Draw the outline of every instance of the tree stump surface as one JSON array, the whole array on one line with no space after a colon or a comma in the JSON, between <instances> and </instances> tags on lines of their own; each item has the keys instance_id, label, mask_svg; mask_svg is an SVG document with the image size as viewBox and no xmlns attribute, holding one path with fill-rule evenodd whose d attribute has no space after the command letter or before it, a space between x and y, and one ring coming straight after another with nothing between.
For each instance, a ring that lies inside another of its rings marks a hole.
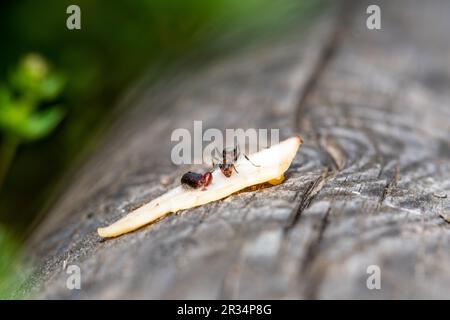
<instances>
[{"instance_id":1,"label":"tree stump surface","mask_svg":"<svg viewBox=\"0 0 450 320\"><path fill-rule=\"evenodd\" d=\"M74 299L141 298L207 299L312 298L450 298L450 224L445 218L450 219L450 119L450 1L371 1L381 7L382 30L367 30L366 23L368 3L360 3L342 15L331 9L309 29L296 31L266 45L224 59L196 73L177 78L160 87L144 91L132 111L115 126L106 143L80 170L31 239L29 247L37 264L27 290L38 298ZM242 192L222 200L166 217L135 232L109 240L101 240L95 230L126 215L131 209L149 201L177 185L181 174L189 168L173 166L170 159L172 131L177 128L192 128L194 120L202 120L205 128L280 128L281 138L300 133L305 142L289 170L283 184L255 191ZM81 290L69 290L66 286L67 275L62 266L76 264L81 270ZM368 290L368 266L380 267L381 289Z\"/></svg>"}]
</instances>

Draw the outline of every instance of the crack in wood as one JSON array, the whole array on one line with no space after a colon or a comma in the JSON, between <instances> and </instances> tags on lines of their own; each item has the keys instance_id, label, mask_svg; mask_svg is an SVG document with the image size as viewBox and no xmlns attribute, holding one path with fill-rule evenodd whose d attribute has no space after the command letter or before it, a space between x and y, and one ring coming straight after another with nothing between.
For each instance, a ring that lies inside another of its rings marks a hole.
<instances>
[{"instance_id":1,"label":"crack in wood","mask_svg":"<svg viewBox=\"0 0 450 320\"><path fill-rule=\"evenodd\" d=\"M295 122L294 127L296 131L301 131L300 125L301 121L305 116L307 101L316 88L326 68L331 62L336 55L343 37L347 33L350 17L353 13L354 8L353 1L345 1L342 6L335 23L335 26L324 46L321 51L320 56L307 82L302 88L294 119ZM285 233L289 232L298 222L302 215L305 209L309 207L316 196L322 189L326 180L329 176L333 176L339 171L343 169L347 160L345 153L336 141L327 135L324 139L320 139L320 133L311 125L314 138L318 147L326 158L322 162L324 167L319 177L310 183L297 205L291 218L285 226ZM310 268L318 256L319 248L325 231L328 225L328 218L332 207L329 207L320 223L319 230L315 239L311 242L306 250L306 255L300 267L300 275L302 276L311 274ZM317 271L315 275L305 276L304 279L308 279L304 292L304 296L309 299L314 299L317 295L317 291L320 285L324 268L320 268L321 272Z\"/></svg>"},{"instance_id":2,"label":"crack in wood","mask_svg":"<svg viewBox=\"0 0 450 320\"><path fill-rule=\"evenodd\" d=\"M320 221L319 229L316 237L307 247L305 256L303 262L300 266L300 274L302 279L307 279L306 285L304 288L304 297L307 299L317 299L317 292L324 277L323 276L326 270L326 264L320 264L318 268L312 269L312 267L316 262L319 255L321 243L325 232L329 224L329 216L331 211L331 207L329 207L322 219Z\"/></svg>"},{"instance_id":3,"label":"crack in wood","mask_svg":"<svg viewBox=\"0 0 450 320\"><path fill-rule=\"evenodd\" d=\"M386 198L394 189L397 185L400 178L400 168L398 163L397 162L394 172L389 180L385 185L383 189L383 191L380 197L378 205L378 209L382 205Z\"/></svg>"},{"instance_id":4,"label":"crack in wood","mask_svg":"<svg viewBox=\"0 0 450 320\"><path fill-rule=\"evenodd\" d=\"M320 222L319 228L316 239L315 240L311 242L306 251L306 258L302 264L300 269L302 273L306 273L309 269L313 262L315 257L317 256L318 248L319 247L325 231L329 224L329 216L331 211L331 207L329 207Z\"/></svg>"},{"instance_id":5,"label":"crack in wood","mask_svg":"<svg viewBox=\"0 0 450 320\"><path fill-rule=\"evenodd\" d=\"M330 171L327 167L324 167L319 177L312 181L311 181L303 195L301 199L298 203L295 209L293 210L294 214L291 215L291 219L289 219L284 228L286 232L291 229L296 225L300 218L304 210L310 206L315 197L322 189L326 179L329 175Z\"/></svg>"},{"instance_id":6,"label":"crack in wood","mask_svg":"<svg viewBox=\"0 0 450 320\"><path fill-rule=\"evenodd\" d=\"M320 57L314 67L308 80L303 86L296 110L294 127L296 131L300 131L300 122L304 115L306 102L316 87L324 71L335 55L338 49L343 37L347 32L350 15L353 13L353 1L345 1L341 7L334 28L320 53ZM287 230L291 229L298 221L302 213L312 202L316 194L320 191L323 186L324 180L328 176L330 171L334 172L341 169L345 166L346 160L345 154L334 140L334 144L330 139L326 139L324 144L318 143L320 149L328 160L323 162L325 167L319 178L311 182L294 211L295 212L285 228ZM316 141L320 141L317 130L313 130L316 134Z\"/></svg>"},{"instance_id":7,"label":"crack in wood","mask_svg":"<svg viewBox=\"0 0 450 320\"><path fill-rule=\"evenodd\" d=\"M301 91L296 110L294 127L296 131L300 131L300 123L306 108L305 106L308 99L316 87L325 69L336 54L337 51L344 36L347 32L349 22L349 18L353 12L353 0L351 1L343 1L336 19L334 28L319 54L320 56L312 70L311 74L305 84L301 86Z\"/></svg>"}]
</instances>

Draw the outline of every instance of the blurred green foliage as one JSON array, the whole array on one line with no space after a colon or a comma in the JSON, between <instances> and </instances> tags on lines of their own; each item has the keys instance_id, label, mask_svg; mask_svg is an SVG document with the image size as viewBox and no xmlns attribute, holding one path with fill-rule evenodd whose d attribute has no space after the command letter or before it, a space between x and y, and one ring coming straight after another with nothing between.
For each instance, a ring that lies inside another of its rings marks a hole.
<instances>
[{"instance_id":1,"label":"blurred green foliage","mask_svg":"<svg viewBox=\"0 0 450 320\"><path fill-rule=\"evenodd\" d=\"M0 225L0 295L0 299L15 299L23 297L20 292L19 287L24 281L28 272L23 264L21 264L20 247L16 238L5 228Z\"/></svg>"},{"instance_id":2,"label":"blurred green foliage","mask_svg":"<svg viewBox=\"0 0 450 320\"><path fill-rule=\"evenodd\" d=\"M45 102L53 101L61 92L64 85L64 78L59 74L52 72L47 62L41 56L34 54L29 54L23 58L19 65L13 71L10 75L8 84L0 84L0 130L2 134L2 144L0 148L0 188L14 156L16 148L22 143L34 141L44 137L50 133L62 119L63 115L62 107L52 105L48 106L44 109L37 109Z\"/></svg>"}]
</instances>

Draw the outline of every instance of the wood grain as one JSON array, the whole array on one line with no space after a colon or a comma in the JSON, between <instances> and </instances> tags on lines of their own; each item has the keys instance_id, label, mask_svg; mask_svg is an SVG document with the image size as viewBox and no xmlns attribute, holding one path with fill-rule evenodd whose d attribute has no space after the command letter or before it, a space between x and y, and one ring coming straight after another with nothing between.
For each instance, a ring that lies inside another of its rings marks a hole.
<instances>
[{"instance_id":1,"label":"wood grain","mask_svg":"<svg viewBox=\"0 0 450 320\"><path fill-rule=\"evenodd\" d=\"M419 2L370 1L380 5L382 12L382 30L370 31L365 27L365 3L345 9L345 16L332 9L311 28L287 34L284 38L225 59L194 74L183 75L143 92L133 111L113 129L106 145L82 168L29 243L38 266L25 289L39 298L326 298L450 298L450 225L442 218L450 211L450 41L450 3L446 1ZM192 128L192 120L202 120L205 126L217 128L280 128L282 138L300 132L306 142L286 175L287 179L282 185L237 194L223 200L167 217L161 221L119 238L102 242L96 234L96 228L112 222L125 215L130 209L148 201L176 185L180 176L188 168L175 168L170 161L170 134L174 128ZM82 270L82 290L66 289L67 274L62 270L63 260L68 264L77 264ZM381 290L369 290L366 285L369 265L378 265L381 270Z\"/></svg>"}]
</instances>

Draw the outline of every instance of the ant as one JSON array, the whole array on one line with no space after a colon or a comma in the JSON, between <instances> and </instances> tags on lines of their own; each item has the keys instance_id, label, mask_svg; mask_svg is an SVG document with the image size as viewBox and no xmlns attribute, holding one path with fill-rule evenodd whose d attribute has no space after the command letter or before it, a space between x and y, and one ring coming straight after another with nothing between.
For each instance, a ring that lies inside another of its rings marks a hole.
<instances>
[{"instance_id":1,"label":"ant","mask_svg":"<svg viewBox=\"0 0 450 320\"><path fill-rule=\"evenodd\" d=\"M197 173L189 171L182 176L181 181L181 185L189 187L195 189L202 187L202 190L206 190L206 187L211 184L213 178L211 172L207 172L204 174Z\"/></svg>"},{"instance_id":2,"label":"ant","mask_svg":"<svg viewBox=\"0 0 450 320\"><path fill-rule=\"evenodd\" d=\"M215 165L214 160L220 160L216 158L219 153L217 147L215 149L216 152L213 154L213 167L214 169L217 165L221 171L226 177L231 177L233 170L237 173L239 173L235 167L235 163L238 159L240 152L237 144L234 148L224 148L222 152L222 160ZM243 154L245 159L251 163L254 167L260 167L259 165L255 165L248 157L244 152Z\"/></svg>"},{"instance_id":3,"label":"ant","mask_svg":"<svg viewBox=\"0 0 450 320\"><path fill-rule=\"evenodd\" d=\"M183 186L195 189L202 188L202 190L206 190L206 187L210 185L212 182L213 177L211 171L202 174L190 171L183 175L181 179L181 183ZM215 164L213 159L213 170L217 165L221 171L226 177L231 177L233 170L238 173L234 163L238 160L239 154L239 149L237 145L233 149L229 148L223 149L222 154L222 162ZM255 165L248 157L247 155L243 154L246 160L250 162L254 167L260 167L259 165ZM215 151L220 154L216 147ZM215 158L216 154L212 157Z\"/></svg>"}]
</instances>

